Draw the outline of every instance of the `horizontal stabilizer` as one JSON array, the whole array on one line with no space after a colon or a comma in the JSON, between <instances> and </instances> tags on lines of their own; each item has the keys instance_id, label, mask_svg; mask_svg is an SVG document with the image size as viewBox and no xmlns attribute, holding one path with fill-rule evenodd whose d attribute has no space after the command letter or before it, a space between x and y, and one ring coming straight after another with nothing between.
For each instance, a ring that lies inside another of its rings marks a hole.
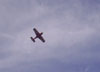
<instances>
[{"instance_id":1,"label":"horizontal stabilizer","mask_svg":"<svg viewBox=\"0 0 100 72\"><path fill-rule=\"evenodd\" d=\"M32 37L30 37L33 42L35 42L35 39Z\"/></svg>"}]
</instances>

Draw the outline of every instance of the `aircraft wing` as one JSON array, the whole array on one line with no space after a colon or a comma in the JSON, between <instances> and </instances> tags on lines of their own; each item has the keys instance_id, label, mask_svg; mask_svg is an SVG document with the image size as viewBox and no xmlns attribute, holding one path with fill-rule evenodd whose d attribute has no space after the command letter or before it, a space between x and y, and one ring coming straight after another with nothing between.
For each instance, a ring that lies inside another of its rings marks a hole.
<instances>
[{"instance_id":1,"label":"aircraft wing","mask_svg":"<svg viewBox=\"0 0 100 72\"><path fill-rule=\"evenodd\" d=\"M43 42L45 42L44 38L41 36L39 37L38 38Z\"/></svg>"},{"instance_id":2,"label":"aircraft wing","mask_svg":"<svg viewBox=\"0 0 100 72\"><path fill-rule=\"evenodd\" d=\"M38 31L35 27L33 30L34 31L36 35L40 33Z\"/></svg>"}]
</instances>

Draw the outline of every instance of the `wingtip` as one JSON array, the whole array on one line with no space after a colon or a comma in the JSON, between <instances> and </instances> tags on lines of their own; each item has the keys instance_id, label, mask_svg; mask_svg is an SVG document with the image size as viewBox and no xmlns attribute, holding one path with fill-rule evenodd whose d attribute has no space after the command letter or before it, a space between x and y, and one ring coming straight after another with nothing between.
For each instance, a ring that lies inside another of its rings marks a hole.
<instances>
[{"instance_id":1,"label":"wingtip","mask_svg":"<svg viewBox=\"0 0 100 72\"><path fill-rule=\"evenodd\" d=\"M33 30L35 29L37 28L33 28Z\"/></svg>"},{"instance_id":2,"label":"wingtip","mask_svg":"<svg viewBox=\"0 0 100 72\"><path fill-rule=\"evenodd\" d=\"M42 42L45 43L45 41Z\"/></svg>"}]
</instances>

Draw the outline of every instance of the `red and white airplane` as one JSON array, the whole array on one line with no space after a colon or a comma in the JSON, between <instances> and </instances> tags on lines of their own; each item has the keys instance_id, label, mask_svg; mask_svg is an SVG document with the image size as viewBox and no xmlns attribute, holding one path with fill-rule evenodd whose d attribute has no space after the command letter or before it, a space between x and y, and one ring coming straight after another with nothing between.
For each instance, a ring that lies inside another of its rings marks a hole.
<instances>
[{"instance_id":1,"label":"red and white airplane","mask_svg":"<svg viewBox=\"0 0 100 72\"><path fill-rule=\"evenodd\" d=\"M31 37L30 37L33 42L35 42L35 39L38 38L43 42L45 42L44 38L42 36L43 32L39 33L37 29L35 28L32 30L35 32L36 36L35 38Z\"/></svg>"}]
</instances>

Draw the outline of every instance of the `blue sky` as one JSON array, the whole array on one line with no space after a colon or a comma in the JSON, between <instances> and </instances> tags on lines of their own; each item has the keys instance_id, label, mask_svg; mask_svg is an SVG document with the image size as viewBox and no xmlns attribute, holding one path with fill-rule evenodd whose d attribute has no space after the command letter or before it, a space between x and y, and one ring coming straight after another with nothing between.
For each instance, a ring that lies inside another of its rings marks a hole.
<instances>
[{"instance_id":1,"label":"blue sky","mask_svg":"<svg viewBox=\"0 0 100 72\"><path fill-rule=\"evenodd\" d=\"M100 27L100 1L98 0L0 0L0 72L99 72L100 70L100 33L99 35ZM42 43L41 41L37 39L35 44L30 40L30 36L35 36L34 32L32 30L35 26L39 31L44 32L43 37L45 38L46 42L47 43Z\"/></svg>"}]
</instances>

